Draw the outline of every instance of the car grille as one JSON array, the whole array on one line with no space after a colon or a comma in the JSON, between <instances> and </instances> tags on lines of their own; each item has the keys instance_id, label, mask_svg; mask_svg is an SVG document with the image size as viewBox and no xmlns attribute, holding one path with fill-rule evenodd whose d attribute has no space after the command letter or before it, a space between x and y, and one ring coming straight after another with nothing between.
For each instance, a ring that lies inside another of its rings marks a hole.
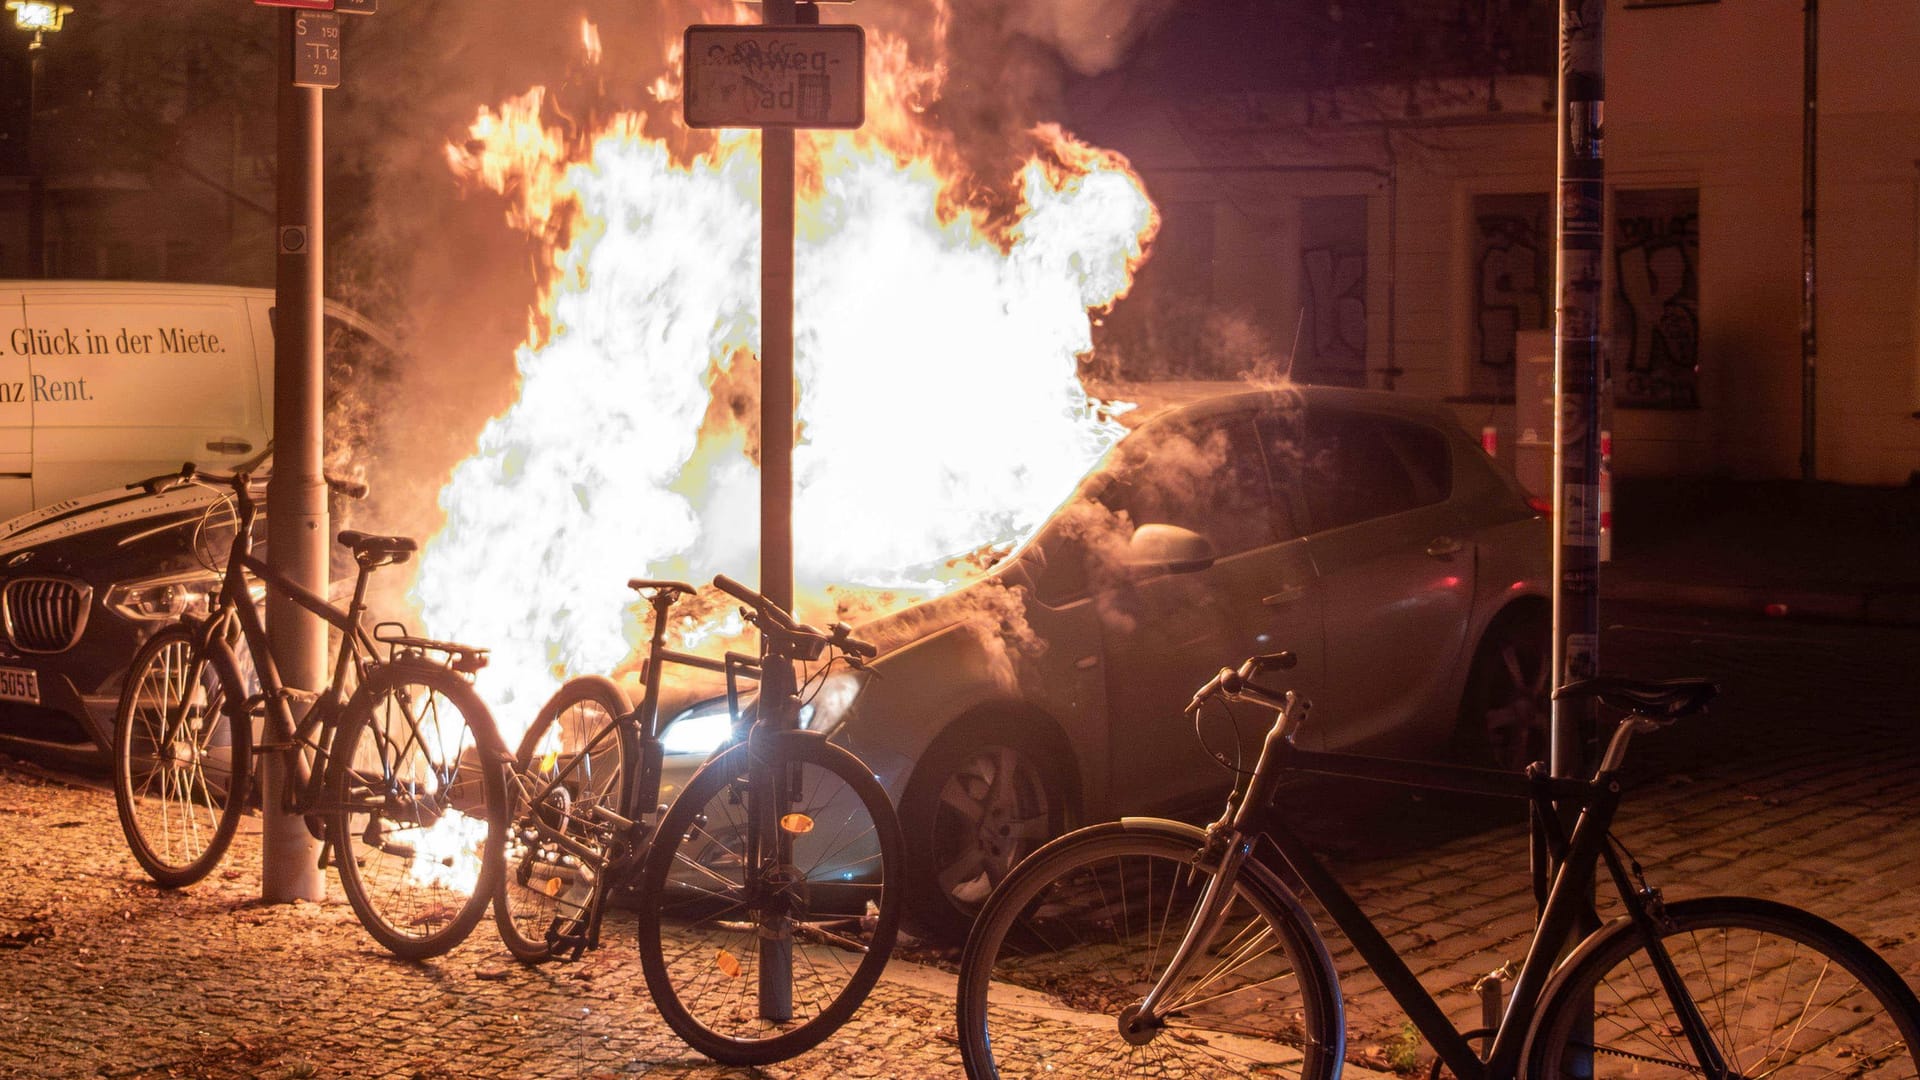
<instances>
[{"instance_id":1,"label":"car grille","mask_svg":"<svg viewBox=\"0 0 1920 1080\"><path fill-rule=\"evenodd\" d=\"M5 630L14 647L22 652L55 653L71 648L78 640L85 628L92 591L88 585L62 578L42 577L23 577L9 580L0 594L0 615L4 616Z\"/></svg>"}]
</instances>

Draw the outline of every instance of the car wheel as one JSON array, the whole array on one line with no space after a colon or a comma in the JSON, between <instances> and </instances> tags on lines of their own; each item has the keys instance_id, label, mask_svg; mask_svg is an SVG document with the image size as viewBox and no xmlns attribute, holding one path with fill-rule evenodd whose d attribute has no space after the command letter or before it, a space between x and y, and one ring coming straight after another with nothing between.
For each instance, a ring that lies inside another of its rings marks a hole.
<instances>
[{"instance_id":1,"label":"car wheel","mask_svg":"<svg viewBox=\"0 0 1920 1080\"><path fill-rule=\"evenodd\" d=\"M922 934L942 940L962 940L974 917L992 890L1022 858L1064 831L1071 817L1069 788L1062 778L1060 752L1033 732L1029 722L1002 720L983 725L967 725L948 732L923 756L899 809L906 842L908 919Z\"/></svg>"},{"instance_id":2,"label":"car wheel","mask_svg":"<svg viewBox=\"0 0 1920 1080\"><path fill-rule=\"evenodd\" d=\"M1529 608L1501 614L1482 641L1469 674L1454 740L1458 756L1473 763L1516 772L1547 754L1549 734L1550 625L1545 611Z\"/></svg>"}]
</instances>

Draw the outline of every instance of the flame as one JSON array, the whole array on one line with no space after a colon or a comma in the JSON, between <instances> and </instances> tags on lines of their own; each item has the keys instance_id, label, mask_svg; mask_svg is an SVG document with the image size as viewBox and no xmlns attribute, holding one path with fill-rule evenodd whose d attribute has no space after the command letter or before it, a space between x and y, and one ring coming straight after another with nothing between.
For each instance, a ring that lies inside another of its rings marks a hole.
<instances>
[{"instance_id":1,"label":"flame","mask_svg":"<svg viewBox=\"0 0 1920 1080\"><path fill-rule=\"evenodd\" d=\"M629 577L758 579L757 365L760 244L758 133L689 133L679 127L676 76L647 84L673 122L669 139L646 135L659 116L616 114L592 131L547 122L553 107L541 87L477 113L464 143L447 148L448 164L465 180L508 197L507 223L547 243L549 263L526 340L517 350L519 401L488 424L440 494L447 524L424 548L413 596L431 633L490 645L493 659L477 684L509 730L570 674L618 672L644 643L643 611L620 586ZM1154 208L1125 161L1048 124L1033 128L1024 165L996 185L968 173L951 135L926 122L942 71L914 65L902 40L869 31L868 122L860 132L804 132L797 138L795 568L800 613L849 598L848 587L884 591L896 604L945 591L979 569L955 557L1022 538L1056 506L1122 431L1078 383L1077 360L1091 349L1090 316L1125 294L1158 223ZM683 646L725 629L692 619L676 630Z\"/></svg>"}]
</instances>

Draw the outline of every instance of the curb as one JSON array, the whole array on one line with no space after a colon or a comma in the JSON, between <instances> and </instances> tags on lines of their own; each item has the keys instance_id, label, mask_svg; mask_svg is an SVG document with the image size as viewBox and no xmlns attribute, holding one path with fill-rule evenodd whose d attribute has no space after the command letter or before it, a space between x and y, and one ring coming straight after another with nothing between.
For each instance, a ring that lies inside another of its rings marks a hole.
<instances>
[{"instance_id":1,"label":"curb","mask_svg":"<svg viewBox=\"0 0 1920 1080\"><path fill-rule=\"evenodd\" d=\"M1766 586L1642 580L1610 580L1603 568L1601 582L1601 597L1670 608L1722 611L1761 616L1893 626L1920 626L1920 589L1895 589L1854 591L1786 586Z\"/></svg>"}]
</instances>

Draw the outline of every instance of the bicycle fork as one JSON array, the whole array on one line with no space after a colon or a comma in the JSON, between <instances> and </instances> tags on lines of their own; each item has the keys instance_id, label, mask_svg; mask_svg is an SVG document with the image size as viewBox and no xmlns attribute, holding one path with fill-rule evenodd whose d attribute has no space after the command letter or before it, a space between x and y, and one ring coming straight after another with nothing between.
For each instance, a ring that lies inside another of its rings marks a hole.
<instances>
[{"instance_id":1,"label":"bicycle fork","mask_svg":"<svg viewBox=\"0 0 1920 1080\"><path fill-rule=\"evenodd\" d=\"M1180 1007L1179 987L1196 961L1209 949L1232 904L1237 879L1253 845L1251 839L1230 826L1218 841L1210 837L1209 850L1219 850L1219 865L1205 887L1186 932L1172 959L1143 999L1121 1011L1118 1019L1121 1035L1128 1042L1137 1046L1153 1040L1165 1017Z\"/></svg>"},{"instance_id":2,"label":"bicycle fork","mask_svg":"<svg viewBox=\"0 0 1920 1080\"><path fill-rule=\"evenodd\" d=\"M1273 800L1278 781L1277 759L1291 743L1292 735L1303 721L1309 704L1290 690L1284 696L1284 705L1267 735L1251 779L1237 803L1231 799L1221 819L1208 829L1207 847L1195 872L1207 872L1208 864L1217 862L1175 955L1142 1001L1122 1011L1119 1022L1123 1038L1136 1045L1152 1040L1165 1017L1180 1008L1180 993L1176 990L1196 962L1210 948L1232 905L1236 883L1257 835L1250 827L1253 815Z\"/></svg>"}]
</instances>

